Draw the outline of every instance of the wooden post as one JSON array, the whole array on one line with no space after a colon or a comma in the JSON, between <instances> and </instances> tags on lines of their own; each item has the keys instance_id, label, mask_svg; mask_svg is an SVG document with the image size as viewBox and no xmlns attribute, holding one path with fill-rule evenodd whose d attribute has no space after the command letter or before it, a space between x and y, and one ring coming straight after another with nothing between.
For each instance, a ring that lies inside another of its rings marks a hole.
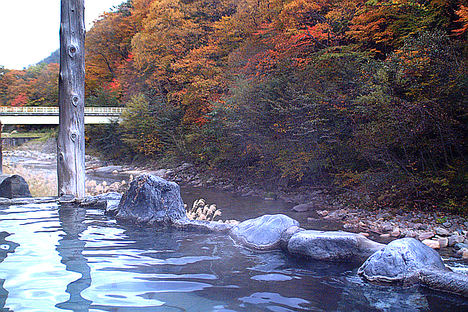
<instances>
[{"instance_id":1,"label":"wooden post","mask_svg":"<svg viewBox=\"0 0 468 312\"><path fill-rule=\"evenodd\" d=\"M3 174L3 148L2 131L3 126L0 120L0 174Z\"/></svg>"},{"instance_id":2,"label":"wooden post","mask_svg":"<svg viewBox=\"0 0 468 312\"><path fill-rule=\"evenodd\" d=\"M57 142L58 195L73 195L82 199L85 195L85 153L84 120L85 51L84 47L85 35L84 8L84 0L61 0L60 54L59 95L59 128Z\"/></svg>"}]
</instances>

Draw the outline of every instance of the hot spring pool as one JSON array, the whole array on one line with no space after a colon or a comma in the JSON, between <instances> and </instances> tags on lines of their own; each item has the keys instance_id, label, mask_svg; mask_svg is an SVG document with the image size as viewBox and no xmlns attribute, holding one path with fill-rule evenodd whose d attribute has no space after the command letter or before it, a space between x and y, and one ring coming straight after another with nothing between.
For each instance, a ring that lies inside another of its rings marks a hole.
<instances>
[{"instance_id":1,"label":"hot spring pool","mask_svg":"<svg viewBox=\"0 0 468 312\"><path fill-rule=\"evenodd\" d=\"M0 207L0 311L127 311L271 311L275 312L294 311L468 311L468 300L415 287L410 288L370 285L356 276L357 264L334 264L293 259L279 251L269 252L255 252L237 245L225 235L202 234L172 230L159 230L119 224L98 209L71 208L54 204L32 204Z\"/></svg>"}]
</instances>

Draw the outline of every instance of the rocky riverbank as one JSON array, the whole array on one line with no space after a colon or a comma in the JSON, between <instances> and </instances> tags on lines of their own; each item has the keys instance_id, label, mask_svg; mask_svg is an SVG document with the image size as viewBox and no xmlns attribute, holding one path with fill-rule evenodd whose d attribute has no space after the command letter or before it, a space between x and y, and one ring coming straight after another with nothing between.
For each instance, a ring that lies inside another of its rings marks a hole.
<instances>
[{"instance_id":1,"label":"rocky riverbank","mask_svg":"<svg viewBox=\"0 0 468 312\"><path fill-rule=\"evenodd\" d=\"M234 179L218 176L212 172L202 171L191 163L183 163L167 168L160 168L156 165L117 165L103 161L95 157L86 156L86 163L87 173L90 178L86 180L86 190L89 196L109 192L124 193L132 179L144 173L149 173L177 183L200 187L214 188L227 192L235 193L240 196L254 196L272 200L279 199L296 204L293 209L296 213L305 215L311 226L318 220L328 220L340 223L343 229L350 232L360 233L380 242L387 243L398 238L408 237L415 238L444 255L461 258L468 262L468 221L460 216L445 214L438 212L415 212L388 210L377 210L373 211L351 207L336 198L329 189L309 189L305 188L290 192L280 190L275 193L268 192L257 185L253 183L249 185L236 185ZM19 157L54 163L55 157L54 143L50 140L45 143L32 142L15 149L4 151L5 162ZM43 178L47 181L43 183L39 180L34 182L40 186L45 186L49 189L53 189L55 174ZM100 175L113 177L113 182L93 178ZM34 175L28 170L23 170L25 174ZM54 194L40 194L45 196Z\"/></svg>"}]
</instances>

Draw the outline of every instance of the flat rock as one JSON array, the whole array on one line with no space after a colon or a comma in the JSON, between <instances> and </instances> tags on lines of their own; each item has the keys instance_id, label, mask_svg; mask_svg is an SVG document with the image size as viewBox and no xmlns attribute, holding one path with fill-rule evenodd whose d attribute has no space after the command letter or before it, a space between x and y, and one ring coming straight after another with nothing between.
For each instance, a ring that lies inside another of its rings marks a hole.
<instances>
[{"instance_id":1,"label":"flat rock","mask_svg":"<svg viewBox=\"0 0 468 312\"><path fill-rule=\"evenodd\" d=\"M413 238L403 238L391 242L386 246L369 257L359 269L358 274L371 281L384 282L392 282L413 283L418 280L419 271L423 269L436 270L447 270L444 265L438 253L431 248Z\"/></svg>"},{"instance_id":2,"label":"flat rock","mask_svg":"<svg viewBox=\"0 0 468 312\"><path fill-rule=\"evenodd\" d=\"M27 183L24 178L18 175L10 175L4 174L0 176L0 197L12 199L15 198L25 198L32 197Z\"/></svg>"},{"instance_id":3,"label":"flat rock","mask_svg":"<svg viewBox=\"0 0 468 312\"><path fill-rule=\"evenodd\" d=\"M426 232L424 232L419 235L418 237L420 241L425 241L423 240L432 239L430 238L434 237L434 233L430 231Z\"/></svg>"},{"instance_id":4,"label":"flat rock","mask_svg":"<svg viewBox=\"0 0 468 312\"><path fill-rule=\"evenodd\" d=\"M187 218L182 199L180 195L180 188L176 183L167 181L159 177L148 174L142 174L132 181L129 188L120 201L118 207L115 211L115 215L116 219L125 220L141 223L172 223Z\"/></svg>"},{"instance_id":5,"label":"flat rock","mask_svg":"<svg viewBox=\"0 0 468 312\"><path fill-rule=\"evenodd\" d=\"M104 166L106 167L101 167L94 169L94 172L101 173L114 173L112 172L116 171L118 172L123 170L123 167L121 166Z\"/></svg>"},{"instance_id":6,"label":"flat rock","mask_svg":"<svg viewBox=\"0 0 468 312\"><path fill-rule=\"evenodd\" d=\"M442 248L446 248L448 245L448 238L444 237L443 238L439 238L438 241L441 249Z\"/></svg>"},{"instance_id":7,"label":"flat rock","mask_svg":"<svg viewBox=\"0 0 468 312\"><path fill-rule=\"evenodd\" d=\"M450 232L446 229L440 227L435 229L436 234L440 236L449 236L450 234Z\"/></svg>"},{"instance_id":8,"label":"flat rock","mask_svg":"<svg viewBox=\"0 0 468 312\"><path fill-rule=\"evenodd\" d=\"M436 240L426 239L422 241L422 243L429 247L433 249L440 249L440 244L438 240Z\"/></svg>"},{"instance_id":9,"label":"flat rock","mask_svg":"<svg viewBox=\"0 0 468 312\"><path fill-rule=\"evenodd\" d=\"M353 233L343 232L306 230L295 233L290 239L287 248L290 253L294 255L303 256L317 260L337 261L358 260L366 258L384 246L381 244L368 239L361 235Z\"/></svg>"},{"instance_id":10,"label":"flat rock","mask_svg":"<svg viewBox=\"0 0 468 312\"><path fill-rule=\"evenodd\" d=\"M179 228L186 230L202 232L209 233L223 233L227 232L232 229L235 225L218 222L212 221L191 220L187 219L182 219L175 222L174 221L174 225Z\"/></svg>"},{"instance_id":11,"label":"flat rock","mask_svg":"<svg viewBox=\"0 0 468 312\"><path fill-rule=\"evenodd\" d=\"M315 204L311 202L311 203L300 204L293 207L292 210L296 212L306 212L314 208Z\"/></svg>"},{"instance_id":12,"label":"flat rock","mask_svg":"<svg viewBox=\"0 0 468 312\"><path fill-rule=\"evenodd\" d=\"M447 292L463 296L468 298L468 275L449 271L450 270L440 270L422 269L419 274L420 283L424 286L435 290Z\"/></svg>"},{"instance_id":13,"label":"flat rock","mask_svg":"<svg viewBox=\"0 0 468 312\"><path fill-rule=\"evenodd\" d=\"M299 226L299 222L287 216L280 214L275 215L265 215L257 218L244 221L232 228L230 234L233 239L251 248L265 250L277 248L280 246L281 236L284 231L293 226Z\"/></svg>"}]
</instances>

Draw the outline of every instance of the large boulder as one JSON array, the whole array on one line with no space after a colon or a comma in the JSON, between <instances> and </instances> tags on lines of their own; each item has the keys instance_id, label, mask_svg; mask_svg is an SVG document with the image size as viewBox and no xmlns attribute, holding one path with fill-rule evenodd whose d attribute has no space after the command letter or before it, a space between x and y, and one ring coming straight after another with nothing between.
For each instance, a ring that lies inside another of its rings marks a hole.
<instances>
[{"instance_id":1,"label":"large boulder","mask_svg":"<svg viewBox=\"0 0 468 312\"><path fill-rule=\"evenodd\" d=\"M32 197L27 182L21 176L17 175L0 175L0 197L9 198L9 199L16 198L21 198Z\"/></svg>"},{"instance_id":2,"label":"large boulder","mask_svg":"<svg viewBox=\"0 0 468 312\"><path fill-rule=\"evenodd\" d=\"M232 228L230 234L233 239L253 249L266 250L277 248L280 246L281 236L284 231L293 226L299 226L299 222L287 216L280 214L275 215L265 215L257 218L244 221Z\"/></svg>"},{"instance_id":3,"label":"large boulder","mask_svg":"<svg viewBox=\"0 0 468 312\"><path fill-rule=\"evenodd\" d=\"M366 258L384 246L365 237L359 234L344 232L307 230L296 232L289 240L287 247L288 252L294 255L301 256L316 260L329 261L346 261L361 260Z\"/></svg>"},{"instance_id":4,"label":"large boulder","mask_svg":"<svg viewBox=\"0 0 468 312\"><path fill-rule=\"evenodd\" d=\"M418 283L426 287L433 289L457 294L468 297L468 275L453 272L444 265L442 259L436 251L413 238L403 238L391 242L384 248L372 255L358 270L358 274L370 281L379 282L406 284L411 284Z\"/></svg>"},{"instance_id":5,"label":"large boulder","mask_svg":"<svg viewBox=\"0 0 468 312\"><path fill-rule=\"evenodd\" d=\"M171 224L177 221L182 220L187 218L182 199L180 195L180 188L176 183L167 181L159 177L148 174L143 174L132 181L128 190L123 196L118 206L114 211L116 218L122 220L126 220L141 223L162 223Z\"/></svg>"},{"instance_id":6,"label":"large boulder","mask_svg":"<svg viewBox=\"0 0 468 312\"><path fill-rule=\"evenodd\" d=\"M438 271L443 270L447 270L438 253L431 248L425 245L413 238L403 238L391 242L384 248L380 250L367 259L363 265L358 269L358 274L370 281L387 282L413 283L418 281L419 277L419 272L423 269L434 270Z\"/></svg>"}]
</instances>

